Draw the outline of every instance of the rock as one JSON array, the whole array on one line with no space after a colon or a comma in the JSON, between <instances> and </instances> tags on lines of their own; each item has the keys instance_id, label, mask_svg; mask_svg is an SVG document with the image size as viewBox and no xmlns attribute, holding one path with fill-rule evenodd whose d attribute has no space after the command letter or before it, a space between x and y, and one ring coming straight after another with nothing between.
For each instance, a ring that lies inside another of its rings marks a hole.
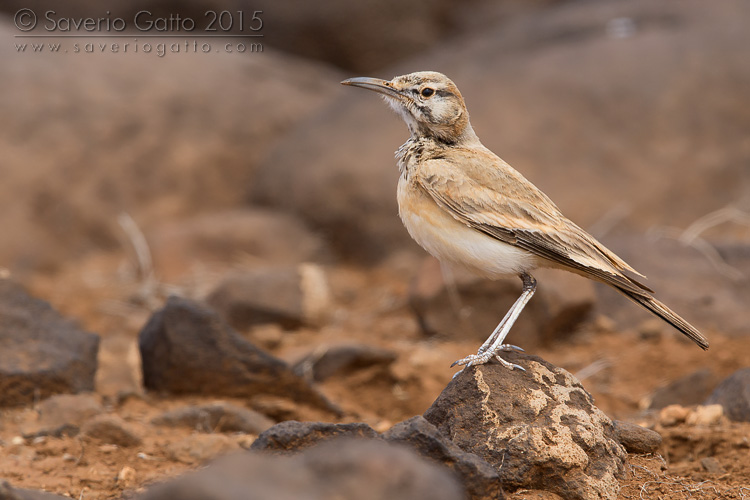
<instances>
[{"instance_id":1,"label":"rock","mask_svg":"<svg viewBox=\"0 0 750 500\"><path fill-rule=\"evenodd\" d=\"M166 412L152 419L152 424L157 425L175 427L188 427L197 431L210 433L217 432L240 432L250 434L259 434L274 425L274 422L258 412L227 403L218 403L208 405L184 407Z\"/></svg>"},{"instance_id":2,"label":"rock","mask_svg":"<svg viewBox=\"0 0 750 500\"><path fill-rule=\"evenodd\" d=\"M733 278L717 270L718 262L706 256L707 251L699 246L694 247L673 239L668 236L660 236L655 229L650 238L625 233L611 239L612 247L617 249L617 254L649 277L647 285L655 289L659 298L705 333L715 329L730 335L745 335L747 330L746 323L742 318L750 301L750 280ZM623 300L617 293L600 293L599 307L601 312L613 318L621 328L636 326L645 319L650 320L653 316ZM735 251L736 260L725 259L737 269L750 269L750 255L742 256ZM716 383L706 375L696 375L695 398L706 389L705 385ZM725 255L725 246L707 239L705 244L714 249L720 257ZM666 324L653 323L664 331L683 340L688 340ZM597 284L597 288L604 289L604 285ZM700 382L700 378L705 376L706 380Z\"/></svg>"},{"instance_id":3,"label":"rock","mask_svg":"<svg viewBox=\"0 0 750 500\"><path fill-rule=\"evenodd\" d=\"M295 373L308 379L319 382L333 376L342 375L356 370L374 366L386 367L392 364L398 356L393 351L363 344L346 343L335 345L321 345L294 364L293 369Z\"/></svg>"},{"instance_id":4,"label":"rock","mask_svg":"<svg viewBox=\"0 0 750 500\"><path fill-rule=\"evenodd\" d=\"M512 492L520 488L550 490L566 499L615 499L619 490L618 478L624 477L626 453L617 440L614 426L608 417L593 405L593 399L570 373L537 357L518 353L504 353L503 358L524 367L526 371L510 370L498 364L487 364L465 370L455 377L423 416L466 452L475 453L499 471L505 491Z\"/></svg>"},{"instance_id":5,"label":"rock","mask_svg":"<svg viewBox=\"0 0 750 500\"><path fill-rule=\"evenodd\" d=\"M287 421L277 424L260 434L251 446L250 450L261 451L269 451L283 453L295 453L315 445L321 442L341 437L360 438L374 438L378 436L377 432L368 425L364 423L336 424L321 422L308 422Z\"/></svg>"},{"instance_id":6,"label":"rock","mask_svg":"<svg viewBox=\"0 0 750 500\"><path fill-rule=\"evenodd\" d=\"M628 226L638 233L656 225L685 226L731 200L743 200L748 179L745 150L735 147L750 127L750 117L743 112L750 73L743 48L750 44L750 34L740 21L749 15L748 5L741 0L725 1L719 9L698 0L677 4L639 0L625 0L615 4L567 2L538 16L508 18L501 26L462 40L452 39L404 63L366 75L388 78L420 69L439 69L455 81L467 102L474 128L484 143L547 193L570 219L600 235L615 227ZM410 239L398 220L395 196L398 174L392 154L409 136L404 124L377 97L343 87L329 105L282 139L261 166L252 188L253 199L291 210L329 234L342 255L372 259L404 246ZM634 19L635 31L625 40L612 38L605 27L615 18ZM685 151L702 150L686 171ZM719 73L701 71L702 67L714 67L720 62ZM707 182L697 184L693 179L705 173ZM710 133L691 125L698 119ZM608 235L603 242L619 252ZM634 74L649 75L647 79L627 78ZM712 98L704 99L706 88L712 88ZM655 286L664 282L653 272ZM500 81L504 92L495 91Z\"/></svg>"},{"instance_id":7,"label":"rock","mask_svg":"<svg viewBox=\"0 0 750 500\"><path fill-rule=\"evenodd\" d=\"M724 475L727 471L721 465L718 460L714 457L705 457L700 460L701 465L705 471L711 474Z\"/></svg>"},{"instance_id":8,"label":"rock","mask_svg":"<svg viewBox=\"0 0 750 500\"><path fill-rule=\"evenodd\" d=\"M97 397L91 394L79 394L77 395L56 395L46 399L38 405L39 420L23 428L23 437L32 438L42 436L60 437L63 435L74 436L78 434L80 426L96 415L101 414L104 410Z\"/></svg>"},{"instance_id":9,"label":"rock","mask_svg":"<svg viewBox=\"0 0 750 500\"><path fill-rule=\"evenodd\" d=\"M324 61L346 69L355 74L370 73L396 61L411 57L434 46L447 37L453 39L461 34L490 24L488 17L499 22L512 15L537 9L540 3L529 4L522 1L509 1L498 3L483 1L472 1L470 14L449 0L431 1L429 9L423 8L424 4L414 1L388 2L369 0L354 4L338 0L329 1L325 8L330 15L322 16L308 3L298 0L291 1L282 5L266 0L261 0L253 7L264 11L264 18L269 26L274 26L274 45L283 50L305 57ZM384 37L379 27L388 26L390 36ZM494 10L487 9L487 5L494 5ZM546 0L541 5L555 2Z\"/></svg>"},{"instance_id":10,"label":"rock","mask_svg":"<svg viewBox=\"0 0 750 500\"><path fill-rule=\"evenodd\" d=\"M507 497L511 500L562 500L560 496L554 493L548 491L538 490L524 490Z\"/></svg>"},{"instance_id":11,"label":"rock","mask_svg":"<svg viewBox=\"0 0 750 500\"><path fill-rule=\"evenodd\" d=\"M714 426L720 423L724 414L724 409L722 405L718 404L710 404L712 405L698 406L692 409L685 419L686 425L697 426Z\"/></svg>"},{"instance_id":12,"label":"rock","mask_svg":"<svg viewBox=\"0 0 750 500\"><path fill-rule=\"evenodd\" d=\"M15 62L0 69L0 77L6 91L0 98L0 108L5 119L0 125L0 149L3 153L3 181L0 187L0 225L7 232L0 243L0 261L13 272L58 267L90 251L122 251L124 235L116 220L121 211L128 212L146 235L153 235L156 228L201 213L217 213L244 205L258 163L276 143L279 137L333 97L343 76L332 68L270 51L259 54L226 53L221 42L213 40L211 55L187 50L161 57L142 51L147 40L139 39L123 57L110 53L75 54L69 40L57 40L70 51L38 53L35 59L19 56L14 46L0 47L0 58L15 57ZM90 4L83 16L97 18L107 10L102 4ZM1 35L13 37L19 30L4 18L0 26ZM207 20L204 8L196 19L196 25ZM121 3L112 9L112 18L124 10ZM170 14L183 7L172 4L164 10ZM53 7L61 17L66 9Z\"/></svg>"},{"instance_id":13,"label":"rock","mask_svg":"<svg viewBox=\"0 0 750 500\"><path fill-rule=\"evenodd\" d=\"M97 367L98 336L81 330L72 322L64 318L46 302L32 297L19 285L7 279L0 278L0 363L0 407L30 404L39 398L46 398L54 394L87 392L94 390L94 378Z\"/></svg>"},{"instance_id":14,"label":"rock","mask_svg":"<svg viewBox=\"0 0 750 500\"><path fill-rule=\"evenodd\" d=\"M322 321L330 308L330 293L324 271L318 266L311 264L303 264L299 266L280 268L262 268L229 276L207 297L207 303L217 310L227 322L235 328L242 330L258 324L269 323L277 323L287 328L294 328L307 324L315 324Z\"/></svg>"},{"instance_id":15,"label":"rock","mask_svg":"<svg viewBox=\"0 0 750 500\"><path fill-rule=\"evenodd\" d=\"M332 493L321 495L325 498L380 499L465 499L464 492L456 478L449 470L427 462L407 448L372 440L364 441L347 438L321 444L303 453L300 458L306 466L323 480L331 480L343 474L347 476L346 485L333 485L327 490ZM381 471L379 475L373 471Z\"/></svg>"},{"instance_id":16,"label":"rock","mask_svg":"<svg viewBox=\"0 0 750 500\"><path fill-rule=\"evenodd\" d=\"M659 424L665 427L673 426L684 422L690 412L689 409L677 404L672 404L662 409L659 413Z\"/></svg>"},{"instance_id":17,"label":"rock","mask_svg":"<svg viewBox=\"0 0 750 500\"><path fill-rule=\"evenodd\" d=\"M116 482L120 487L125 488L134 488L137 475L136 470L129 466L124 466L118 473L116 478Z\"/></svg>"},{"instance_id":18,"label":"rock","mask_svg":"<svg viewBox=\"0 0 750 500\"><path fill-rule=\"evenodd\" d=\"M649 409L661 409L673 404L677 404L685 406L696 405L704 401L709 396L716 385L715 377L713 373L709 368L698 370L674 381L665 386L656 389L651 397L651 401L649 405Z\"/></svg>"},{"instance_id":19,"label":"rock","mask_svg":"<svg viewBox=\"0 0 750 500\"><path fill-rule=\"evenodd\" d=\"M404 447L377 441L352 439L333 441L304 451L293 457L262 454L250 452L223 457L204 469L150 488L138 496L137 500L163 500L177 498L188 500L211 498L217 500L239 500L247 498L262 498L312 500L324 498L335 498L339 500L457 500L465 498L460 486L450 472L426 461Z\"/></svg>"},{"instance_id":20,"label":"rock","mask_svg":"<svg viewBox=\"0 0 750 500\"><path fill-rule=\"evenodd\" d=\"M170 296L164 308L156 312L140 332L139 343L143 365L143 378L146 389L177 394L208 394L212 396L245 397L267 394L288 398L295 402L335 413L339 411L307 382L293 373L285 363L246 341L236 332L221 320L216 312L192 301Z\"/></svg>"},{"instance_id":21,"label":"rock","mask_svg":"<svg viewBox=\"0 0 750 500\"><path fill-rule=\"evenodd\" d=\"M616 438L623 446L627 452L638 454L651 454L656 452L662 444L662 436L657 432L629 422L616 420L613 421Z\"/></svg>"},{"instance_id":22,"label":"rock","mask_svg":"<svg viewBox=\"0 0 750 500\"><path fill-rule=\"evenodd\" d=\"M750 368L745 368L737 371L722 381L704 403L708 405L719 404L723 406L724 412L729 419L735 421L750 421Z\"/></svg>"},{"instance_id":23,"label":"rock","mask_svg":"<svg viewBox=\"0 0 750 500\"><path fill-rule=\"evenodd\" d=\"M484 280L457 270L445 270L449 275L445 277L436 259L427 258L411 287L409 301L425 334L451 339L473 338L481 343L486 339L521 293L521 280ZM540 270L534 273L540 284L536 293L514 325L508 337L508 343L516 343L530 349L541 347L569 335L588 318L596 300L593 284L588 280L565 272Z\"/></svg>"},{"instance_id":24,"label":"rock","mask_svg":"<svg viewBox=\"0 0 750 500\"><path fill-rule=\"evenodd\" d=\"M146 236L149 241L155 267L163 280L173 280L181 275L197 262L230 262L249 259L266 265L291 266L310 261L320 262L328 259L329 252L324 241L298 218L286 213L256 207L200 214L184 220L169 222L148 232Z\"/></svg>"},{"instance_id":25,"label":"rock","mask_svg":"<svg viewBox=\"0 0 750 500\"><path fill-rule=\"evenodd\" d=\"M382 436L386 441L405 444L411 447L422 456L447 467L455 472L460 479L470 500L493 499L500 500L504 498L501 481L498 472L484 460L475 454L465 452L444 435L439 432L436 427L420 416L416 416L410 419L395 425Z\"/></svg>"},{"instance_id":26,"label":"rock","mask_svg":"<svg viewBox=\"0 0 750 500\"><path fill-rule=\"evenodd\" d=\"M169 443L166 450L168 455L174 460L187 464L202 464L219 456L240 449L239 444L227 436L220 434L193 434L178 441Z\"/></svg>"},{"instance_id":27,"label":"rock","mask_svg":"<svg viewBox=\"0 0 750 500\"><path fill-rule=\"evenodd\" d=\"M142 441L141 437L132 429L130 425L117 415L97 415L91 419L85 424L81 430L83 436L103 444L110 444L122 447L131 447L140 445Z\"/></svg>"},{"instance_id":28,"label":"rock","mask_svg":"<svg viewBox=\"0 0 750 500\"><path fill-rule=\"evenodd\" d=\"M26 489L13 488L7 481L0 481L0 500L67 500L69 497L57 495L45 492Z\"/></svg>"}]
</instances>

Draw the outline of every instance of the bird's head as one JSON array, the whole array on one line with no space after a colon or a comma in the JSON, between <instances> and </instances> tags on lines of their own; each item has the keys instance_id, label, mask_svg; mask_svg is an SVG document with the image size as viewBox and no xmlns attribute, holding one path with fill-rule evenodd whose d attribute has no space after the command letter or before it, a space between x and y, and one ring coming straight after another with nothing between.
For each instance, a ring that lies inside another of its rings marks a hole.
<instances>
[{"instance_id":1,"label":"bird's head","mask_svg":"<svg viewBox=\"0 0 750 500\"><path fill-rule=\"evenodd\" d=\"M444 142L454 144L476 139L469 121L469 115L462 96L455 84L443 74L430 71L424 71L398 76L389 81L375 78L361 77L344 80L342 84L360 87L380 93L386 101L405 121L413 137L428 137Z\"/></svg>"}]
</instances>

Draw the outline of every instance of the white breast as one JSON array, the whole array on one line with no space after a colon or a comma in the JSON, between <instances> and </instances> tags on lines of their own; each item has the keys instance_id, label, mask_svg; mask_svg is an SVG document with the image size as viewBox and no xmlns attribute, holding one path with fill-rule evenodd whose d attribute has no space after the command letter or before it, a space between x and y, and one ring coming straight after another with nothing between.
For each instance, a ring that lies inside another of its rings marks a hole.
<instances>
[{"instance_id":1,"label":"white breast","mask_svg":"<svg viewBox=\"0 0 750 500\"><path fill-rule=\"evenodd\" d=\"M495 239L469 227L458 221L447 212L439 207L428 195L413 187L402 177L399 182L398 193L399 215L412 238L429 253L443 262L464 267L481 276L493 279L515 275L538 267L537 260L533 255L523 250Z\"/></svg>"}]
</instances>

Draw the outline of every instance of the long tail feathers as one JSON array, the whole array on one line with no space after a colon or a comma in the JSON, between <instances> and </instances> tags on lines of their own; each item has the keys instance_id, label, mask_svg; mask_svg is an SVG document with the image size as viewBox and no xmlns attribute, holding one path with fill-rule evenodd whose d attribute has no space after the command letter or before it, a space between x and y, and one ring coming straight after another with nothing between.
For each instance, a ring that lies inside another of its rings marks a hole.
<instances>
[{"instance_id":1,"label":"long tail feathers","mask_svg":"<svg viewBox=\"0 0 750 500\"><path fill-rule=\"evenodd\" d=\"M704 350L708 349L709 343L705 336L701 334L698 330L681 317L675 313L664 304L656 299L646 294L637 294L630 291L617 288L625 295L633 301L661 318L673 326L689 338Z\"/></svg>"}]
</instances>

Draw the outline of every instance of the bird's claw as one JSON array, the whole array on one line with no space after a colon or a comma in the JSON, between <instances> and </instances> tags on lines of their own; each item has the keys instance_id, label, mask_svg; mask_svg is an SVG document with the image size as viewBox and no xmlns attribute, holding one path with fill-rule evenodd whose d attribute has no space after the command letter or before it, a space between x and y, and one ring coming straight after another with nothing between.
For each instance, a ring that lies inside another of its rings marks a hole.
<instances>
[{"instance_id":1,"label":"bird's claw","mask_svg":"<svg viewBox=\"0 0 750 500\"><path fill-rule=\"evenodd\" d=\"M505 352L513 351L524 352L526 351L522 348L518 346L510 344L503 344L499 346L498 346L496 350L497 351L507 351ZM480 348L477 354L480 355L485 353L487 349L483 348Z\"/></svg>"},{"instance_id":2,"label":"bird's claw","mask_svg":"<svg viewBox=\"0 0 750 500\"><path fill-rule=\"evenodd\" d=\"M523 367L517 364L508 362L499 356L498 351L519 350L523 353L523 349L512 345L506 344L499 347L498 350L492 353L486 352L480 352L474 355L470 355L453 362L450 366L464 365L463 369L456 373L456 375L466 368L476 365L485 364L494 358L504 366L510 369L518 369L522 371L526 371Z\"/></svg>"}]
</instances>

